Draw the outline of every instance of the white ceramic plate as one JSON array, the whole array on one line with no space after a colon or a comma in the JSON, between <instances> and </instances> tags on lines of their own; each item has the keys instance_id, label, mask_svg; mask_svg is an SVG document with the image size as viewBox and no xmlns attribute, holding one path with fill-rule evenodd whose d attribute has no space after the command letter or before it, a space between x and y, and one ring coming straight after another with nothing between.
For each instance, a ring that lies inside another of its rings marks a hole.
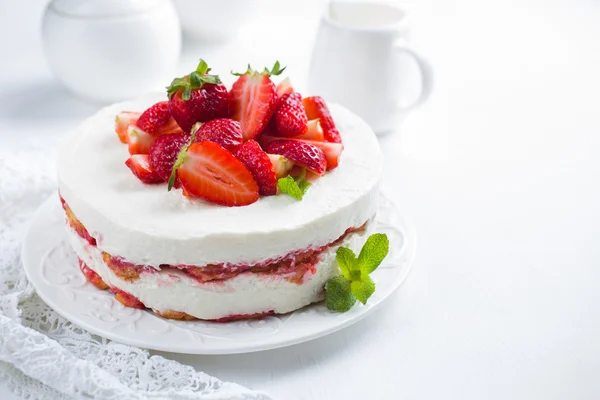
<instances>
[{"instance_id":1,"label":"white ceramic plate","mask_svg":"<svg viewBox=\"0 0 600 400\"><path fill-rule=\"evenodd\" d=\"M26 274L41 298L58 313L78 326L103 337L123 343L149 349L190 354L229 354L250 352L276 348L299 343L317 338L339 330L360 320L376 309L407 277L415 254L416 238L414 229L399 213L395 205L382 196L377 218L377 232L387 233L391 244L389 256L372 275L377 285L377 290L365 306L358 303L347 313L335 313L328 310L322 303L309 306L289 314L265 317L259 320L252 320L221 323L198 321L179 321L167 320L147 311L124 307L107 291L100 291L87 282L79 269L76 256L65 240L64 216L57 195L47 200L38 210L26 235L22 252L22 258Z\"/></svg>"}]
</instances>

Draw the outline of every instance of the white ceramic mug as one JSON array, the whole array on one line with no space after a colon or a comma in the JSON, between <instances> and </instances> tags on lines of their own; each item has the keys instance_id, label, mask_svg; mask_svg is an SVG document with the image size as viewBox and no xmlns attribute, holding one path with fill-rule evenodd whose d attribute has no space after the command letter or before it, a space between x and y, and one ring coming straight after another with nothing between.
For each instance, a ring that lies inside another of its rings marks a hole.
<instances>
[{"instance_id":1,"label":"white ceramic mug","mask_svg":"<svg viewBox=\"0 0 600 400\"><path fill-rule=\"evenodd\" d=\"M396 129L408 111L422 104L431 93L433 76L431 68L426 60L408 45L409 29L407 15L404 10L392 5L377 3L334 1L329 3L321 22L314 49L308 82L310 93L320 95L329 101L340 103L363 118L379 135ZM418 80L406 60L406 56L410 57L420 73L421 88L415 99L406 99L411 90L408 86Z\"/></svg>"}]
</instances>

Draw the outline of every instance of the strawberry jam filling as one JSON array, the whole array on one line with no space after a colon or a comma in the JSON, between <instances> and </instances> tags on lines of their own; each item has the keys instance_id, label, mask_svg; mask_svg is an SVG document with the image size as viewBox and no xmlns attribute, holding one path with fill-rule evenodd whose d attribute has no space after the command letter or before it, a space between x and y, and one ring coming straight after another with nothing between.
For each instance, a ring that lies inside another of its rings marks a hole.
<instances>
[{"instance_id":1,"label":"strawberry jam filling","mask_svg":"<svg viewBox=\"0 0 600 400\"><path fill-rule=\"evenodd\" d=\"M159 273L170 268L181 270L200 283L224 281L243 273L249 273L273 276L281 276L290 282L301 285L307 277L316 273L316 265L320 262L322 253L331 247L341 244L351 233L366 229L366 223L357 228L349 228L336 240L323 246L293 251L282 257L270 259L255 264L245 263L234 264L224 263L211 264L200 266L180 264L176 265L162 264L157 269L149 265L137 264L132 263L119 256L114 256L106 252L102 252L102 259L109 269L117 276L125 281L134 282L143 274ZM66 213L68 222L78 235L84 239L92 246L96 246L96 241L90 235L80 221L76 219L66 202L60 198Z\"/></svg>"}]
</instances>

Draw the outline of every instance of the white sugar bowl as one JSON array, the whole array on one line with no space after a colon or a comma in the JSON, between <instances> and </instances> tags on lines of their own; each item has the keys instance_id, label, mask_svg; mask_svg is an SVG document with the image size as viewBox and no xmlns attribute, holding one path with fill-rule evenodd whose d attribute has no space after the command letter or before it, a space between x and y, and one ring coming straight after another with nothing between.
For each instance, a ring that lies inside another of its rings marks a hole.
<instances>
[{"instance_id":1,"label":"white sugar bowl","mask_svg":"<svg viewBox=\"0 0 600 400\"><path fill-rule=\"evenodd\" d=\"M45 54L49 64L56 77L70 90L78 95L99 102L112 102L135 97L143 93L168 85L175 73L181 50L181 30L176 12L169 0L52 0L46 9L43 21L43 42Z\"/></svg>"}]
</instances>

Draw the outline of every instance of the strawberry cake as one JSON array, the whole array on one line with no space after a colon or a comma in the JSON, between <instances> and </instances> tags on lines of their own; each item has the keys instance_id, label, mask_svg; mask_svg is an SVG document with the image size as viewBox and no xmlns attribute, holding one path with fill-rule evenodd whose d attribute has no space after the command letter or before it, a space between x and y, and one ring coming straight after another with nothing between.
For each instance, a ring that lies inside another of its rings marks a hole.
<instances>
[{"instance_id":1,"label":"strawberry cake","mask_svg":"<svg viewBox=\"0 0 600 400\"><path fill-rule=\"evenodd\" d=\"M232 87L227 89L202 60L195 72L173 80L166 93L149 95L102 109L62 140L59 151L58 174L60 198L65 211L68 241L77 255L82 272L98 289L108 289L126 306L152 310L164 318L224 321L290 312L324 299L326 282L340 274L335 252L341 245L359 252L373 228L383 161L378 142L370 127L344 107L327 103L319 96L305 97L295 91L287 78L277 85L274 81L283 70L277 62L271 70L241 72Z\"/></svg>"}]
</instances>

